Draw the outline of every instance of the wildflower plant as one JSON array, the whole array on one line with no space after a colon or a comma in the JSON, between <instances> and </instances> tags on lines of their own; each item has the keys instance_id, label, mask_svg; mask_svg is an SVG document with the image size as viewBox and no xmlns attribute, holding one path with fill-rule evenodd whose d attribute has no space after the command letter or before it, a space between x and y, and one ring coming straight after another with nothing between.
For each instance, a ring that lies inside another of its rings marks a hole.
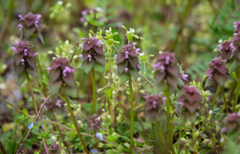
<instances>
[{"instance_id":1,"label":"wildflower plant","mask_svg":"<svg viewBox=\"0 0 240 154\"><path fill-rule=\"evenodd\" d=\"M90 38L87 39L83 38L82 39L83 43L81 44L80 44L82 52L79 56L82 61L82 63L80 67L87 73L89 73L89 72L92 68L101 73L103 73L105 70L105 56L103 46L104 42L103 42L98 39L94 37Z\"/></svg>"},{"instance_id":2,"label":"wildflower plant","mask_svg":"<svg viewBox=\"0 0 240 154\"><path fill-rule=\"evenodd\" d=\"M154 75L155 87L155 92L158 93L162 91L167 89L167 85L169 85L171 91L176 91L178 87L179 86L183 86L184 84L180 77L179 72L179 67L177 66L177 62L175 58L174 53L164 52L162 52L158 57L156 62L153 66L155 71Z\"/></svg>"},{"instance_id":3,"label":"wildflower plant","mask_svg":"<svg viewBox=\"0 0 240 154\"><path fill-rule=\"evenodd\" d=\"M117 73L118 73L121 80L120 82L121 84L129 80L131 76L137 79L138 75L140 69L139 62L137 55L139 54L139 50L141 49L135 47L136 43L132 42L134 43L132 43L128 45L123 45L121 50L120 51L117 55L117 64L116 69L117 67Z\"/></svg>"},{"instance_id":4,"label":"wildflower plant","mask_svg":"<svg viewBox=\"0 0 240 154\"><path fill-rule=\"evenodd\" d=\"M31 36L36 32L40 40L43 42L43 38L41 33L41 29L45 27L43 25L42 23L40 17L41 19L41 15L39 14L34 14L31 12L30 12L26 15L18 15L19 19L20 17L19 21L22 22L18 25L19 31L25 32L24 33L25 37L27 38Z\"/></svg>"},{"instance_id":5,"label":"wildflower plant","mask_svg":"<svg viewBox=\"0 0 240 154\"><path fill-rule=\"evenodd\" d=\"M71 66L69 62L66 58L58 57L53 60L51 64L47 69L49 72L49 76L50 80L49 85L51 92L52 95L54 95L60 92L64 93L72 97L77 97L77 94L75 84L75 79L74 75L75 69Z\"/></svg>"},{"instance_id":6,"label":"wildflower plant","mask_svg":"<svg viewBox=\"0 0 240 154\"><path fill-rule=\"evenodd\" d=\"M205 87L209 87L209 86L214 84L216 83L223 87L224 84L228 77L228 70L225 64L226 62L226 60L222 60L222 57L215 57L209 64L209 68L206 72L206 74L208 77L206 82Z\"/></svg>"},{"instance_id":7,"label":"wildflower plant","mask_svg":"<svg viewBox=\"0 0 240 154\"><path fill-rule=\"evenodd\" d=\"M144 96L145 100L146 100L145 107L145 116L147 120L147 121L156 120L160 121L165 120L166 120L166 111L164 109L165 104L166 106L165 100L167 99L166 97L162 97L160 92L159 94L155 95L148 95Z\"/></svg>"},{"instance_id":8,"label":"wildflower plant","mask_svg":"<svg viewBox=\"0 0 240 154\"><path fill-rule=\"evenodd\" d=\"M14 55L14 70L17 76L17 82L20 87L24 81L28 78L29 74L36 78L38 78L38 68L36 64L37 62L37 58L35 57L39 54L38 53L34 51L33 46L29 45L29 42L24 42L20 41L15 43L17 43L17 45L16 47L12 47Z\"/></svg>"},{"instance_id":9,"label":"wildflower plant","mask_svg":"<svg viewBox=\"0 0 240 154\"><path fill-rule=\"evenodd\" d=\"M204 100L201 94L201 91L194 86L187 86L183 87L180 93L178 100L179 105L178 106L177 111L181 111L184 121L186 121L187 117L190 121L194 122L196 117L196 112L199 107L202 107L202 103Z\"/></svg>"}]
</instances>

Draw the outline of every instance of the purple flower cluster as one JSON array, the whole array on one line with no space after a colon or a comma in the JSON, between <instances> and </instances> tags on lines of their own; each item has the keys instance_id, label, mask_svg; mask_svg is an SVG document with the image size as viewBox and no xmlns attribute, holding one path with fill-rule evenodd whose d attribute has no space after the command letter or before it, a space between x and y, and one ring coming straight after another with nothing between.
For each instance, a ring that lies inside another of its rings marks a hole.
<instances>
[{"instance_id":1,"label":"purple flower cluster","mask_svg":"<svg viewBox=\"0 0 240 154\"><path fill-rule=\"evenodd\" d=\"M79 45L81 46L81 50L83 50L82 54L80 55L79 56L83 62L82 65L83 70L87 73L92 69L92 67L96 69L94 70L101 72L99 73L104 73L105 69L105 56L103 46L101 46L105 43L94 37L92 38L87 38L89 39L82 38L83 44Z\"/></svg>"},{"instance_id":2,"label":"purple flower cluster","mask_svg":"<svg viewBox=\"0 0 240 154\"><path fill-rule=\"evenodd\" d=\"M17 45L16 47L12 47L14 55L14 70L18 78L17 81L18 85L21 86L21 85L26 79L29 73L30 74L34 77L37 78L38 78L38 69L36 64L37 60L36 55L39 54L35 52L31 45L28 44L28 42L24 42L20 41L15 43L17 43Z\"/></svg>"},{"instance_id":3,"label":"purple flower cluster","mask_svg":"<svg viewBox=\"0 0 240 154\"><path fill-rule=\"evenodd\" d=\"M172 91L173 89L173 91L177 90L177 86L183 86L184 84L180 77L179 70L178 65L177 67L177 62L174 56L174 53L164 52L159 55L157 60L155 64L153 66L155 70L154 77L156 93L164 90L167 88L167 84L169 84ZM183 74L181 76L183 80L187 80L186 77L188 76Z\"/></svg>"},{"instance_id":4,"label":"purple flower cluster","mask_svg":"<svg viewBox=\"0 0 240 154\"><path fill-rule=\"evenodd\" d=\"M54 95L58 93L60 91L70 96L75 97L77 96L75 85L75 81L74 74L75 69L71 66L70 65L69 61L65 58L59 57L53 60L51 64L47 69L49 72L49 76L50 80L49 84L51 91L52 95Z\"/></svg>"},{"instance_id":5,"label":"purple flower cluster","mask_svg":"<svg viewBox=\"0 0 240 154\"><path fill-rule=\"evenodd\" d=\"M33 35L36 31L38 32L38 36L43 43L42 33L41 35L40 31L43 27L44 29L44 27L40 19L41 17L41 15L39 14L34 14L31 12L30 12L26 15L18 15L19 19L20 17L19 21L22 22L18 25L19 31L22 31L23 30L24 34L25 37L27 38ZM23 29L25 27L27 27L24 30Z\"/></svg>"},{"instance_id":6,"label":"purple flower cluster","mask_svg":"<svg viewBox=\"0 0 240 154\"><path fill-rule=\"evenodd\" d=\"M204 100L201 94L199 89L193 86L186 86L181 90L180 95L178 99L179 104L177 108L177 111L180 112L181 110L185 120L188 118L192 121L196 120L195 119L195 113L197 109L197 108L201 106L201 102L204 101Z\"/></svg>"},{"instance_id":7,"label":"purple flower cluster","mask_svg":"<svg viewBox=\"0 0 240 154\"><path fill-rule=\"evenodd\" d=\"M45 106L43 107L46 108L49 110L55 110L61 107L62 105L61 101L56 98L54 98L52 99L47 101ZM43 99L46 101L46 100L45 96Z\"/></svg>"},{"instance_id":8,"label":"purple flower cluster","mask_svg":"<svg viewBox=\"0 0 240 154\"><path fill-rule=\"evenodd\" d=\"M236 131L240 129L240 110L237 114L235 113L228 114L227 117L226 130L230 133Z\"/></svg>"},{"instance_id":9,"label":"purple flower cluster","mask_svg":"<svg viewBox=\"0 0 240 154\"><path fill-rule=\"evenodd\" d=\"M226 60L222 60L221 61L222 57L215 57L209 64L209 68L206 72L206 74L208 77L208 78L206 82L205 87L209 87L209 86L214 84L217 83L222 86L223 86L225 82L228 78L228 69L227 69L225 64L226 62Z\"/></svg>"},{"instance_id":10,"label":"purple flower cluster","mask_svg":"<svg viewBox=\"0 0 240 154\"><path fill-rule=\"evenodd\" d=\"M145 109L145 116L147 120L147 121L154 120L164 120L165 118L166 113L164 109L162 108L166 105L165 104L166 97L161 97L162 93L160 93L156 95L150 95L144 96L145 100L146 100Z\"/></svg>"},{"instance_id":11,"label":"purple flower cluster","mask_svg":"<svg viewBox=\"0 0 240 154\"><path fill-rule=\"evenodd\" d=\"M132 43L128 45L123 45L121 50L120 51L117 55L117 64L116 69L117 67L117 72L118 72L121 79L121 83L123 83L130 79L130 76L132 76L136 79L138 77L138 73L140 69L139 62L137 55L139 54L139 50L141 49L135 47L136 43L132 42L134 43Z\"/></svg>"},{"instance_id":12,"label":"purple flower cluster","mask_svg":"<svg viewBox=\"0 0 240 154\"><path fill-rule=\"evenodd\" d=\"M89 125L87 129L90 130L88 129L93 129L95 131L99 129L100 128L101 128L100 122L101 124L102 120L103 119L100 119L98 115L94 114L91 118L90 116L88 123Z\"/></svg>"},{"instance_id":13,"label":"purple flower cluster","mask_svg":"<svg viewBox=\"0 0 240 154\"><path fill-rule=\"evenodd\" d=\"M231 57L232 53L232 49L230 45L231 43L231 41L224 41L223 43L219 45L219 49L216 51L220 52L220 56L224 59L229 60Z\"/></svg>"},{"instance_id":14,"label":"purple flower cluster","mask_svg":"<svg viewBox=\"0 0 240 154\"><path fill-rule=\"evenodd\" d=\"M39 14L34 14L31 12L30 12L26 15L18 15L19 19L20 17L19 21L23 21L28 28L33 27L37 28L36 29L37 31L39 27L43 27L43 26L40 19L41 17L41 15ZM20 31L23 27L23 26L21 22L18 26L20 29L19 29Z\"/></svg>"}]
</instances>

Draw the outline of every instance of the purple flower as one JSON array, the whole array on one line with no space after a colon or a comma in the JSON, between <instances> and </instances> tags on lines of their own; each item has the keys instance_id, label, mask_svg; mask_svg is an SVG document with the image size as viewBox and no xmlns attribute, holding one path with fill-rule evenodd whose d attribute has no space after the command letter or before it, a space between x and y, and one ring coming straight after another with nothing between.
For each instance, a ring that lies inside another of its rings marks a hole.
<instances>
[{"instance_id":1,"label":"purple flower","mask_svg":"<svg viewBox=\"0 0 240 154\"><path fill-rule=\"evenodd\" d=\"M217 50L220 54L220 55L222 58L227 60L230 59L232 54L231 41L227 41L223 42L223 43L219 45L219 49Z\"/></svg>"},{"instance_id":2,"label":"purple flower","mask_svg":"<svg viewBox=\"0 0 240 154\"><path fill-rule=\"evenodd\" d=\"M150 95L144 96L145 100L146 100L145 109L145 116L147 120L147 121L154 120L162 120L164 119L166 114L165 115L165 110L163 108L165 104L165 98L161 96L161 93L160 93L156 95Z\"/></svg>"},{"instance_id":3,"label":"purple flower","mask_svg":"<svg viewBox=\"0 0 240 154\"><path fill-rule=\"evenodd\" d=\"M155 64L153 66L155 70L154 76L155 84L155 88L157 91L158 92L165 90L167 88L167 84L171 85L170 86L171 91L173 91L177 90L177 86L183 86L184 84L180 77L179 70L178 65L177 67L177 62L174 56L174 53L164 52L159 55L157 60Z\"/></svg>"},{"instance_id":4,"label":"purple flower","mask_svg":"<svg viewBox=\"0 0 240 154\"><path fill-rule=\"evenodd\" d=\"M29 29L30 27L35 26L37 29L39 26L43 27L42 23L41 25L41 19L40 21L41 15L39 14L34 14L31 12L30 12L26 15L19 15L17 16L21 19L18 21L23 21Z\"/></svg>"},{"instance_id":5,"label":"purple flower","mask_svg":"<svg viewBox=\"0 0 240 154\"><path fill-rule=\"evenodd\" d=\"M102 122L102 118L101 120L98 115L94 114L91 118L90 116L88 123L90 125L86 128L89 130L89 129L93 129L95 131L99 129L100 128L101 128L100 122Z\"/></svg>"},{"instance_id":6,"label":"purple flower","mask_svg":"<svg viewBox=\"0 0 240 154\"><path fill-rule=\"evenodd\" d=\"M182 112L184 119L189 118L191 121L195 121L195 113L198 108L199 107L201 106L201 102L204 101L204 100L201 94L200 95L200 90L193 86L186 86L181 90L180 95L178 99L179 104L177 108L177 112L183 111Z\"/></svg>"},{"instance_id":7,"label":"purple flower","mask_svg":"<svg viewBox=\"0 0 240 154\"><path fill-rule=\"evenodd\" d=\"M53 60L50 66L50 67L46 68L49 70L49 76L50 80L49 84L51 91L52 95L54 95L58 93L59 91L62 92L63 92L68 95L73 97L77 97L76 89L75 86L74 69L66 58L58 57Z\"/></svg>"},{"instance_id":8,"label":"purple flower","mask_svg":"<svg viewBox=\"0 0 240 154\"><path fill-rule=\"evenodd\" d=\"M187 77L189 76L186 74L181 74L180 72L179 77L184 81L188 81Z\"/></svg>"},{"instance_id":9,"label":"purple flower","mask_svg":"<svg viewBox=\"0 0 240 154\"><path fill-rule=\"evenodd\" d=\"M93 68L97 68L95 70L101 73L104 73L105 69L105 56L103 46L101 46L105 43L99 40L94 37L92 38L87 38L89 39L82 38L83 44L79 45L81 46L81 50L83 50L82 54L78 56L83 60L81 61L83 61L81 65L84 71L87 73Z\"/></svg>"},{"instance_id":10,"label":"purple flower","mask_svg":"<svg viewBox=\"0 0 240 154\"><path fill-rule=\"evenodd\" d=\"M140 69L137 54L139 54L139 52L137 52L141 49L135 47L136 43L132 42L134 43L132 43L128 45L123 45L121 50L120 51L117 56L117 71L119 74L121 81L119 82L123 83L127 81L130 77L131 76L132 76L136 79L138 77L138 73Z\"/></svg>"},{"instance_id":11,"label":"purple flower","mask_svg":"<svg viewBox=\"0 0 240 154\"><path fill-rule=\"evenodd\" d=\"M236 29L234 31L235 33L239 33L240 31L240 22L236 22L238 21L234 22L234 26L232 26Z\"/></svg>"},{"instance_id":12,"label":"purple flower","mask_svg":"<svg viewBox=\"0 0 240 154\"><path fill-rule=\"evenodd\" d=\"M40 40L44 43L42 35L40 31L44 27L40 19L41 17L41 15L39 14L34 14L30 12L26 15L18 15L18 18L19 16L21 23L17 26L19 27L19 31L21 31L24 27L23 34L24 32L23 36L25 36L27 38L31 36L37 31L37 35Z\"/></svg>"},{"instance_id":13,"label":"purple flower","mask_svg":"<svg viewBox=\"0 0 240 154\"><path fill-rule=\"evenodd\" d=\"M49 100L51 99L48 100L44 108L47 108L49 112L50 111L59 109L62 105L61 106L61 101L56 98L52 98L54 99ZM45 96L43 99L46 100Z\"/></svg>"},{"instance_id":14,"label":"purple flower","mask_svg":"<svg viewBox=\"0 0 240 154\"><path fill-rule=\"evenodd\" d=\"M205 87L207 87L216 83L217 83L222 86L223 86L223 85L227 79L228 77L227 72L228 74L228 69L227 69L225 64L226 60L222 60L221 61L222 57L215 57L209 64L209 68L206 72L206 74L208 77L207 81L206 82Z\"/></svg>"},{"instance_id":15,"label":"purple flower","mask_svg":"<svg viewBox=\"0 0 240 154\"><path fill-rule=\"evenodd\" d=\"M230 46L232 49L233 54L234 53L238 51L240 51L240 33L238 33L234 35L232 39L232 44L231 42ZM239 57L240 59L239 55L236 55L238 59Z\"/></svg>"},{"instance_id":16,"label":"purple flower","mask_svg":"<svg viewBox=\"0 0 240 154\"><path fill-rule=\"evenodd\" d=\"M28 74L31 74L33 77L38 78L38 69L36 64L37 60L36 55L37 54L30 45L26 42L18 41L20 42L16 42L17 44L17 46L16 47L12 47L14 55L14 70L18 78L17 81L18 85L21 86L21 85L25 80L27 78Z\"/></svg>"},{"instance_id":17,"label":"purple flower","mask_svg":"<svg viewBox=\"0 0 240 154\"><path fill-rule=\"evenodd\" d=\"M240 129L240 112L239 110L238 114L234 113L228 114L227 117L226 130L230 133L236 131Z\"/></svg>"}]
</instances>

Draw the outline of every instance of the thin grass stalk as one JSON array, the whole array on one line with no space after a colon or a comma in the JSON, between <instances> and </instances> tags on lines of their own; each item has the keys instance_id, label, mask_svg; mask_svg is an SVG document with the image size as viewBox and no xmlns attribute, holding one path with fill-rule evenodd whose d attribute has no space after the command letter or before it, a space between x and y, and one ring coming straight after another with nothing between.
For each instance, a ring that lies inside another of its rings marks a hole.
<instances>
[{"instance_id":1,"label":"thin grass stalk","mask_svg":"<svg viewBox=\"0 0 240 154\"><path fill-rule=\"evenodd\" d=\"M133 93L132 80L130 76L129 82L129 86L130 96L131 110L131 125L130 140L130 146L129 153L131 154L132 153L133 141L133 130L134 118L133 103Z\"/></svg>"}]
</instances>

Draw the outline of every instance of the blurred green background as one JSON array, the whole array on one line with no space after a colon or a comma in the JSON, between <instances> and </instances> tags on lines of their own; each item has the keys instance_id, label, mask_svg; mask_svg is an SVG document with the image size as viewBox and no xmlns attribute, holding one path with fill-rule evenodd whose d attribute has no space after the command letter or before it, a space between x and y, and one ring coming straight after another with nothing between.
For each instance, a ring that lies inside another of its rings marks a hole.
<instances>
[{"instance_id":1,"label":"blurred green background","mask_svg":"<svg viewBox=\"0 0 240 154\"><path fill-rule=\"evenodd\" d=\"M238 20L240 15L239 8L239 4L238 0L153 0L146 1L142 0L121 1L105 0L92 1L94 0L79 1L77 0L65 0L61 1L47 0L1 0L0 3L0 57L0 64L1 68L0 73L4 73L7 69L3 64L5 60L11 56L11 47L14 43L20 37L20 33L17 28L19 21L18 15L30 12L42 15L41 21L45 27L42 32L46 44L41 44L39 40L34 40L33 44L37 46L40 52L45 53L48 51L54 51L58 43L57 40L63 41L68 40L73 49L76 41L81 42L81 37L87 37L90 28L95 31L99 29L105 30L110 27L119 32L121 37L119 39L122 44L126 43L125 30L120 26L123 25L129 28L134 28L136 33L145 39L139 45L143 53L157 55L159 51L166 51L175 52L178 59L183 68L185 69L192 79L196 79L204 74L209 62L214 55L213 50L217 47L218 41L228 39L233 33L233 22ZM79 20L82 16L81 12L84 10L98 8L104 9L102 16L107 20L102 24L96 23L95 21L85 24Z\"/></svg>"}]
</instances>

